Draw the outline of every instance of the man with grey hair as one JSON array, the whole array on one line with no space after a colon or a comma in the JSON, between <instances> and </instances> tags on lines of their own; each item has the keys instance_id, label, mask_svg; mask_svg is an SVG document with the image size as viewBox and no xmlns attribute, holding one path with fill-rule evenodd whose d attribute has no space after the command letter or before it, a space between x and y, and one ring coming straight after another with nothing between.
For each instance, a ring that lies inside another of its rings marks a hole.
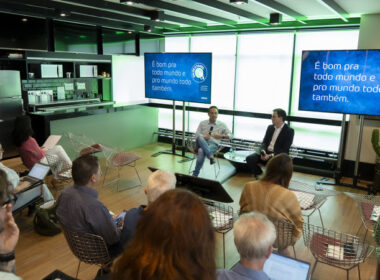
<instances>
[{"instance_id":1,"label":"man with grey hair","mask_svg":"<svg viewBox=\"0 0 380 280\"><path fill-rule=\"evenodd\" d=\"M233 230L234 236L234 242L240 256L240 262L230 270L218 270L217 275L218 280L265 280L269 280L269 277L263 271L264 263L269 257L273 250L272 246L276 238L276 231L273 224L265 215L258 212L250 212L242 215L239 218L234 224Z\"/></svg>"},{"instance_id":2,"label":"man with grey hair","mask_svg":"<svg viewBox=\"0 0 380 280\"><path fill-rule=\"evenodd\" d=\"M133 208L127 211L125 217L124 222L123 235L122 239L126 241L125 244L132 238L136 229L137 224L140 218L144 211L148 208L150 204L154 201L162 194L167 191L175 188L176 184L176 178L174 174L170 172L162 170L157 170L149 176L144 192L147 198L147 205L141 205L137 208Z\"/></svg>"}]
</instances>

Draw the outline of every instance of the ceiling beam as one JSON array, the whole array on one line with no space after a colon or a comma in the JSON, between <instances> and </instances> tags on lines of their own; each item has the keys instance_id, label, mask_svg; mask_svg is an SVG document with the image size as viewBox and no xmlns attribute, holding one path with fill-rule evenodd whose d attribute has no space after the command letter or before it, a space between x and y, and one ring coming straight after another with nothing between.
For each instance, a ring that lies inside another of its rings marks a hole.
<instances>
[{"instance_id":1,"label":"ceiling beam","mask_svg":"<svg viewBox=\"0 0 380 280\"><path fill-rule=\"evenodd\" d=\"M343 21L348 22L347 18L346 18L348 14L347 11L346 11L334 1L332 0L319 0L320 3L334 13L343 20Z\"/></svg>"},{"instance_id":2,"label":"ceiling beam","mask_svg":"<svg viewBox=\"0 0 380 280\"><path fill-rule=\"evenodd\" d=\"M294 18L298 21L304 24L303 20L306 20L307 18L306 16L282 4L273 0L253 0L253 2L257 2L259 4L283 14L287 15Z\"/></svg>"},{"instance_id":3,"label":"ceiling beam","mask_svg":"<svg viewBox=\"0 0 380 280\"><path fill-rule=\"evenodd\" d=\"M151 18L151 17L155 11L152 11L140 8L122 4L108 1L98 0L94 0L90 1L86 0L65 0L65 2L71 2L75 4L87 5L98 8L98 9L114 11L120 12ZM169 21L178 23L185 24L196 27L203 28L207 27L207 24L202 22L194 21L168 15L164 14L164 20L166 19ZM159 26L168 29L172 29L167 24L162 22L160 23L166 26ZM176 29L180 28L177 25ZM154 24L149 24L152 26ZM157 24L154 26L158 26Z\"/></svg>"},{"instance_id":4,"label":"ceiling beam","mask_svg":"<svg viewBox=\"0 0 380 280\"><path fill-rule=\"evenodd\" d=\"M203 22L195 21L184 18L174 16L166 14L164 16L164 20L168 20L168 21L180 23L192 26L203 29L205 29L207 28L207 24Z\"/></svg>"},{"instance_id":5,"label":"ceiling beam","mask_svg":"<svg viewBox=\"0 0 380 280\"><path fill-rule=\"evenodd\" d=\"M154 7L178 13L185 14L191 16L213 21L216 22L232 27L236 26L237 22L223 17L216 16L212 14L202 12L197 10L191 9L178 5L158 0L133 0L133 2L135 2L143 4L147 6Z\"/></svg>"},{"instance_id":6,"label":"ceiling beam","mask_svg":"<svg viewBox=\"0 0 380 280\"><path fill-rule=\"evenodd\" d=\"M34 17L47 18L51 18L58 21L62 21L100 26L117 29L137 31L137 32L144 31L143 25L137 25L124 22L101 18L94 16L80 15L76 14L72 14L68 17L64 17L59 16L54 8L45 8L32 5L26 5L14 2L18 2L19 1L9 0L0 0L0 11L8 13L17 14ZM159 34L161 35L163 30L159 29L153 29L151 33Z\"/></svg>"},{"instance_id":7,"label":"ceiling beam","mask_svg":"<svg viewBox=\"0 0 380 280\"><path fill-rule=\"evenodd\" d=\"M267 25L268 19L264 18L260 16L244 10L238 8L232 5L217 1L211 0L193 0L193 2L195 2L214 8L243 17L253 20L261 24L266 25Z\"/></svg>"},{"instance_id":8,"label":"ceiling beam","mask_svg":"<svg viewBox=\"0 0 380 280\"><path fill-rule=\"evenodd\" d=\"M167 23L157 22L152 20L148 20L143 18L126 15L119 13L96 9L84 6L80 6L72 4L55 1L47 0L15 0L12 2L27 5L33 5L45 8L53 9L57 8L58 9L64 10L72 14L75 13L79 15L87 16L93 16L102 18L113 21L120 21L132 24L143 25L148 25L152 27L157 27L175 31L180 29L179 25L176 25Z\"/></svg>"}]
</instances>

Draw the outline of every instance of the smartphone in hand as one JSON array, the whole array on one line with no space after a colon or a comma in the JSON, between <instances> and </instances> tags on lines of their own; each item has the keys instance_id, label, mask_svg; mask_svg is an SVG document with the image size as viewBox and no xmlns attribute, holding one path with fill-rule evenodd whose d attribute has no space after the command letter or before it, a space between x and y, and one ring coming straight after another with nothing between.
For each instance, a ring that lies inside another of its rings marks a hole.
<instances>
[{"instance_id":1,"label":"smartphone in hand","mask_svg":"<svg viewBox=\"0 0 380 280\"><path fill-rule=\"evenodd\" d=\"M122 228L124 223L124 219L126 214L126 211L124 211L120 213L114 220L116 224L116 225L118 228Z\"/></svg>"}]
</instances>

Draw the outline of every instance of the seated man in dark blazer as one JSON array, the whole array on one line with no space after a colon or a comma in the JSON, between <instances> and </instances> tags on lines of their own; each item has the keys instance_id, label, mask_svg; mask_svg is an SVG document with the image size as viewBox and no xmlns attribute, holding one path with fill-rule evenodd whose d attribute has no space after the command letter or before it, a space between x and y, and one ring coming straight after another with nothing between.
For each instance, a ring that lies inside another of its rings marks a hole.
<instances>
[{"instance_id":1,"label":"seated man in dark blazer","mask_svg":"<svg viewBox=\"0 0 380 280\"><path fill-rule=\"evenodd\" d=\"M254 153L248 156L246 160L249 170L252 171L254 178L263 173L261 169L258 165L260 163L265 165L267 161L275 155L281 153L285 153L289 154L289 149L292 144L294 135L294 130L284 123L286 119L286 112L282 109L273 109L273 113L271 119L273 124L268 126L261 147L260 154Z\"/></svg>"}]
</instances>

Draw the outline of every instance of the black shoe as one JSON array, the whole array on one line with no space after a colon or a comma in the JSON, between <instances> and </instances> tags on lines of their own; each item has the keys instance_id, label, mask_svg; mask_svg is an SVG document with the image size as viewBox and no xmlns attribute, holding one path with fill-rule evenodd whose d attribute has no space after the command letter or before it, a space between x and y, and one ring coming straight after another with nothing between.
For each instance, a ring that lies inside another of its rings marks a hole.
<instances>
[{"instance_id":1,"label":"black shoe","mask_svg":"<svg viewBox=\"0 0 380 280\"><path fill-rule=\"evenodd\" d=\"M215 160L212 156L212 158L210 158L210 165L211 165L215 164Z\"/></svg>"}]
</instances>

